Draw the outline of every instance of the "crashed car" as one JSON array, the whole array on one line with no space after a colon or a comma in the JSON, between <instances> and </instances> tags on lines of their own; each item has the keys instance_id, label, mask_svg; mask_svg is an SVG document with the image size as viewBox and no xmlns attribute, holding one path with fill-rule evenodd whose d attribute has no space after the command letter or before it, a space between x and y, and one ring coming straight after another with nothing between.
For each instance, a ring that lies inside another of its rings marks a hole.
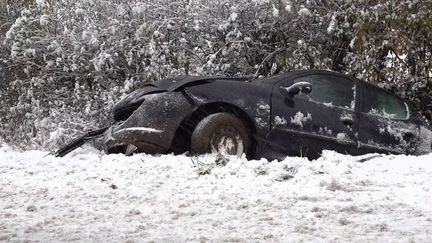
<instances>
[{"instance_id":1,"label":"crashed car","mask_svg":"<svg viewBox=\"0 0 432 243\"><path fill-rule=\"evenodd\" d=\"M281 159L287 156L304 156L310 158L317 158L323 150L332 150L353 155L359 155L369 153L422 154L431 152L431 133L429 125L417 111L406 101L387 91L355 78L329 71L311 70L307 71L296 71L260 79L217 77L178 77L161 80L150 84L129 94L115 105L112 111L115 122L112 126L91 132L63 147L57 151L56 155L63 156L86 141L98 136L106 153L130 153L143 152L151 154L170 153L180 154L189 151L193 154L220 153L239 156L244 154L249 158Z\"/></svg>"}]
</instances>

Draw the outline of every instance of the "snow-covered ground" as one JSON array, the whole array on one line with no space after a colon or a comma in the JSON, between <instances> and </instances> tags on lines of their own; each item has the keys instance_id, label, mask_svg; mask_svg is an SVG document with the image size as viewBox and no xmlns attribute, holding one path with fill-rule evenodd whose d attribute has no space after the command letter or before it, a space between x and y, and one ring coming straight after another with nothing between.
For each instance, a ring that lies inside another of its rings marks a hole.
<instances>
[{"instance_id":1,"label":"snow-covered ground","mask_svg":"<svg viewBox=\"0 0 432 243\"><path fill-rule=\"evenodd\" d=\"M215 163L216 157L210 155L192 159L185 156L164 155L160 156L138 155L127 157L120 155L104 155L90 149L81 149L65 158L44 157L45 152L37 151L16 152L4 145L0 150L0 241L5 242L169 242L390 242L432 242L432 154L418 157L408 156L379 156L363 163L357 162L365 157L354 157L327 151L317 160L312 161L302 158L288 158L281 162L255 161L231 158L225 166L216 166L207 174L200 175L204 168L196 165Z\"/></svg>"}]
</instances>

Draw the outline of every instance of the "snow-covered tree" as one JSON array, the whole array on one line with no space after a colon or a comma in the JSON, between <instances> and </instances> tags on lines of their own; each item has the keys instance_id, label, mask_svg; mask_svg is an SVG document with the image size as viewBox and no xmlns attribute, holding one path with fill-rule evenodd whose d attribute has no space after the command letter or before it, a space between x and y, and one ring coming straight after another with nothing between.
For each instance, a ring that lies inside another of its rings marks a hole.
<instances>
[{"instance_id":1,"label":"snow-covered tree","mask_svg":"<svg viewBox=\"0 0 432 243\"><path fill-rule=\"evenodd\" d=\"M69 135L110 123L109 109L121 96L147 83L167 76L182 75L237 75L264 76L296 69L329 69L350 74L392 90L413 101L428 119L432 118L431 104L432 20L430 2L417 0L373 1L356 0L344 1L270 0L126 0L37 0L7 1L3 0L0 5L0 120L0 132L7 143L16 142L27 145L51 147Z\"/></svg>"}]
</instances>

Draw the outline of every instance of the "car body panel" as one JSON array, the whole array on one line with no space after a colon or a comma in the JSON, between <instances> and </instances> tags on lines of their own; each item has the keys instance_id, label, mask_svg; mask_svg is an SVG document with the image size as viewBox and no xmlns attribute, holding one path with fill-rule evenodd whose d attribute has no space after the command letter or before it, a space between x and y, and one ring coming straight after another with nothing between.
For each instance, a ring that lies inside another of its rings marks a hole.
<instances>
[{"instance_id":1,"label":"car body panel","mask_svg":"<svg viewBox=\"0 0 432 243\"><path fill-rule=\"evenodd\" d=\"M360 115L359 144L358 149L364 153L378 152L382 153L403 154L410 154L414 153L419 142L419 126L408 121L400 120L393 120L388 118L369 115L363 113ZM414 135L404 135L410 133Z\"/></svg>"},{"instance_id":2,"label":"car body panel","mask_svg":"<svg viewBox=\"0 0 432 243\"><path fill-rule=\"evenodd\" d=\"M240 82L236 81L220 79L214 82L204 84L197 86L192 86L185 89L191 97L196 103L197 108L198 107L211 103L228 104L238 108L245 112L253 124L254 130L254 139L257 144L254 157L272 157L271 155L265 156L264 154L271 153L266 142L265 137L270 128L270 114L271 90L272 82L259 82L255 83L247 82Z\"/></svg>"},{"instance_id":3,"label":"car body panel","mask_svg":"<svg viewBox=\"0 0 432 243\"><path fill-rule=\"evenodd\" d=\"M370 102L375 102L374 98L369 95L375 91L378 91L395 98L404 104L407 114L405 118L398 119L389 117L384 115L374 114L365 111L360 112L359 145L359 149L362 153L375 152L399 154L410 154L415 153L417 146L420 146L420 125L418 121L417 112L405 101L395 95L371 85L362 82L359 88L359 92L363 98L361 106L365 107Z\"/></svg>"},{"instance_id":4,"label":"car body panel","mask_svg":"<svg viewBox=\"0 0 432 243\"><path fill-rule=\"evenodd\" d=\"M112 147L127 144L133 144L141 151L151 153L164 153L168 151L175 133L178 127L185 117L192 112L194 107L188 101L181 92L166 92L146 95L141 105L133 113L128 119L117 125L107 131L105 143L108 151ZM114 140L118 143L113 142Z\"/></svg>"},{"instance_id":5,"label":"car body panel","mask_svg":"<svg viewBox=\"0 0 432 243\"><path fill-rule=\"evenodd\" d=\"M302 94L292 97L285 97L278 89L288 87L296 81L312 75L308 73L301 73L286 78L275 84L273 88L272 103L272 128L267 137L267 141L273 149L282 153L300 156L314 157L318 157L323 149L331 149L343 153L356 153L357 143L356 135L358 127L357 114L355 109L343 108L315 101ZM339 74L323 72L314 72L312 77L325 78L341 78ZM344 78L343 82L350 82L351 89L355 87L356 82L350 79ZM345 118L353 122L349 125L344 124ZM354 89L353 92L353 101L350 102L355 102ZM312 87L312 92L320 92L320 90L314 90Z\"/></svg>"},{"instance_id":6,"label":"car body panel","mask_svg":"<svg viewBox=\"0 0 432 243\"><path fill-rule=\"evenodd\" d=\"M414 154L420 154L418 155L430 153L432 149L432 131L431 131L429 126L427 125L422 125L424 124L420 125L419 130L420 136L418 144L416 147L416 150Z\"/></svg>"}]
</instances>

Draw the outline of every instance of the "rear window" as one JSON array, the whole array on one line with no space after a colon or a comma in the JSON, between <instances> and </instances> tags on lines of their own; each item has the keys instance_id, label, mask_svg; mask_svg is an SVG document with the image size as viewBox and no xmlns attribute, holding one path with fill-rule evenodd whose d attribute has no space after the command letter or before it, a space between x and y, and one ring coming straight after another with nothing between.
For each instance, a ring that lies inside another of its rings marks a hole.
<instances>
[{"instance_id":1,"label":"rear window","mask_svg":"<svg viewBox=\"0 0 432 243\"><path fill-rule=\"evenodd\" d=\"M368 88L363 98L364 104L362 108L362 112L367 113L372 115L376 115L388 118L397 119L407 119L408 115L407 106L404 101L397 97L382 90L375 88Z\"/></svg>"},{"instance_id":2,"label":"rear window","mask_svg":"<svg viewBox=\"0 0 432 243\"><path fill-rule=\"evenodd\" d=\"M294 83L303 82L308 82L312 84L312 92L308 94L301 94L296 97L323 104L324 106L334 107L339 107L347 109L354 109L355 99L354 95L355 91L354 83L350 80L335 76L329 75L309 75L311 76L306 76L296 79Z\"/></svg>"}]
</instances>

